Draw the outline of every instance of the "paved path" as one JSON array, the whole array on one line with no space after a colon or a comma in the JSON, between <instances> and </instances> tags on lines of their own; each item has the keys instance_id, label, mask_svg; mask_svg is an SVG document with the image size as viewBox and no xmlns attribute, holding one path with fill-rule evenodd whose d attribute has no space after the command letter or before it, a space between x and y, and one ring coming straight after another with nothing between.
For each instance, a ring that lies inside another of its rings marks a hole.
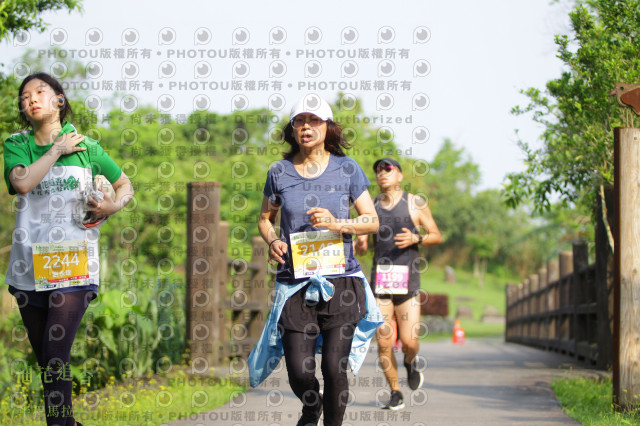
<instances>
[{"instance_id":1,"label":"paved path","mask_svg":"<svg viewBox=\"0 0 640 426\"><path fill-rule=\"evenodd\" d=\"M352 405L347 408L344 426L384 426L397 424L418 426L427 425L483 425L534 424L539 425L578 424L563 413L549 384L553 376L560 376L571 366L576 372L582 369L565 356L514 344L506 344L500 339L470 339L463 345L454 345L448 341L422 343L420 353L426 359L425 382L421 389L412 392L406 385L406 373L403 366L399 372L406 408L393 413L377 407L388 400L389 392L381 372L377 371L375 352L377 348L373 345L358 376L350 375L350 389L352 393ZM268 378L259 388L239 396L223 407L171 423L170 426L205 425L254 426L294 426L301 410L301 405L288 386L285 369L281 370ZM401 367L402 354L398 353L397 358Z\"/></svg>"}]
</instances>

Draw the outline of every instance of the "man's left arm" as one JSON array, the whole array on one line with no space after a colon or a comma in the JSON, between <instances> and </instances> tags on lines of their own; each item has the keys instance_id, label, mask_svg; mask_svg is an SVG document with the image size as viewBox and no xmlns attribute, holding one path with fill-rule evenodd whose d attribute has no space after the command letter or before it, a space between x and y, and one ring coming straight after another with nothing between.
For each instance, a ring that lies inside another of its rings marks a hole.
<instances>
[{"instance_id":1,"label":"man's left arm","mask_svg":"<svg viewBox=\"0 0 640 426\"><path fill-rule=\"evenodd\" d=\"M433 217L427 202L422 198L416 195L412 195L412 199L410 203L410 207L417 216L418 224L424 229L426 233L421 235L417 235L421 240L416 240L416 244L425 246L432 245L439 245L442 241L442 236Z\"/></svg>"}]
</instances>

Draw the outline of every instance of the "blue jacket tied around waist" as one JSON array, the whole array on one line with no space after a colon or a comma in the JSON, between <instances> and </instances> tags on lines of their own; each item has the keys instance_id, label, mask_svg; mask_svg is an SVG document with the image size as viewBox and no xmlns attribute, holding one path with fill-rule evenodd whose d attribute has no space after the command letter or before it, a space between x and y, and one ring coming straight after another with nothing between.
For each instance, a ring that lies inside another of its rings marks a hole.
<instances>
[{"instance_id":1,"label":"blue jacket tied around waist","mask_svg":"<svg viewBox=\"0 0 640 426\"><path fill-rule=\"evenodd\" d=\"M256 387L270 375L278 365L284 353L279 330L277 325L285 303L288 299L306 285L311 283L305 294L305 300L319 301L318 297L322 297L326 302L333 296L334 286L325 277L315 274L306 281L293 285L276 282L274 302L261 336L251 353L248 360L251 387ZM384 322L369 285L363 273L360 271L349 276L361 278L365 289L366 299L366 313L364 318L357 323L352 343L349 359L349 365L354 374L357 374L363 362L369 347L370 342L378 327ZM318 339L318 346L321 341L321 335Z\"/></svg>"}]
</instances>

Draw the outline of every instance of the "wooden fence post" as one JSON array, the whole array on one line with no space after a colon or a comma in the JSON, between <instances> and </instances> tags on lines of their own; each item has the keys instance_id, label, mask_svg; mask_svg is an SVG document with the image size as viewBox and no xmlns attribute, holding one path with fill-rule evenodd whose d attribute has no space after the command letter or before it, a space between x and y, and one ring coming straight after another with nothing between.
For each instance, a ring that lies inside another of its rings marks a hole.
<instances>
[{"instance_id":1,"label":"wooden fence post","mask_svg":"<svg viewBox=\"0 0 640 426\"><path fill-rule=\"evenodd\" d=\"M573 253L564 251L559 253L559 264L560 276L558 290L557 306L559 307L560 311L558 318L557 331L558 338L566 341L570 339L570 326L571 312L567 311L565 307L569 305L569 292L571 276L570 276L573 271ZM571 348L566 345L562 344L560 349L566 353L570 353Z\"/></svg>"},{"instance_id":2,"label":"wooden fence post","mask_svg":"<svg viewBox=\"0 0 640 426\"><path fill-rule=\"evenodd\" d=\"M228 270L228 253L229 223L225 221L220 221L218 228L215 253L216 253L215 264L218 276L218 296L219 306L216 326L218 330L219 341L213 343L218 347L217 362L221 365L229 356L230 325L231 319L227 315L227 306L228 292L227 285L229 277Z\"/></svg>"},{"instance_id":3,"label":"wooden fence post","mask_svg":"<svg viewBox=\"0 0 640 426\"><path fill-rule=\"evenodd\" d=\"M506 313L505 317L506 321L505 332L505 341L510 343L513 332L514 309L513 309L515 285L508 283L505 288L506 309Z\"/></svg>"},{"instance_id":4,"label":"wooden fence post","mask_svg":"<svg viewBox=\"0 0 640 426\"><path fill-rule=\"evenodd\" d=\"M557 351L557 340L558 336L557 332L558 322L558 306L557 299L559 284L559 262L555 260L547 262L547 277L549 290L547 294L547 300L546 302L550 313L549 334L550 344L553 349Z\"/></svg>"},{"instance_id":5,"label":"wooden fence post","mask_svg":"<svg viewBox=\"0 0 640 426\"><path fill-rule=\"evenodd\" d=\"M563 251L559 253L559 273L561 279L567 275L570 275L573 271L573 253L568 251Z\"/></svg>"},{"instance_id":6,"label":"wooden fence post","mask_svg":"<svg viewBox=\"0 0 640 426\"><path fill-rule=\"evenodd\" d=\"M523 325L524 329L523 336L528 340L531 335L531 321L530 323L531 307L529 300L531 287L530 286L530 281L528 278L523 280L523 296L522 300L523 312Z\"/></svg>"},{"instance_id":7,"label":"wooden fence post","mask_svg":"<svg viewBox=\"0 0 640 426\"><path fill-rule=\"evenodd\" d=\"M538 270L538 274L539 286L540 290L545 290L541 294L539 301L539 306L540 312L547 312L548 308L546 302L546 291L549 283L548 281L547 268L541 268Z\"/></svg>"},{"instance_id":8,"label":"wooden fence post","mask_svg":"<svg viewBox=\"0 0 640 426\"><path fill-rule=\"evenodd\" d=\"M586 287L587 282L585 279L584 270L588 265L588 247L586 241L582 240L578 240L573 242L572 246L573 250L573 273L571 283L570 298L569 298L572 314L570 333L570 337L573 343L573 352L577 359L583 351L579 351L579 346L586 340L588 335L587 330L588 325L585 320L583 315L579 315L578 310L579 305L585 302Z\"/></svg>"},{"instance_id":9,"label":"wooden fence post","mask_svg":"<svg viewBox=\"0 0 640 426\"><path fill-rule=\"evenodd\" d=\"M253 237L251 241L252 245L251 251L252 255L250 263L241 258L234 259L231 263L235 272L232 282L233 292L230 299L231 319L231 334L233 338L230 355L247 358L252 348L258 341L266 321L268 273L267 262L267 246L261 237Z\"/></svg>"},{"instance_id":10,"label":"wooden fence post","mask_svg":"<svg viewBox=\"0 0 640 426\"><path fill-rule=\"evenodd\" d=\"M547 271L545 268L539 268L538 273L539 287L540 291L537 299L538 309L541 316L539 321L540 331L539 336L542 346L546 348L548 336L549 322L548 310L546 300L548 290Z\"/></svg>"},{"instance_id":11,"label":"wooden fence post","mask_svg":"<svg viewBox=\"0 0 640 426\"><path fill-rule=\"evenodd\" d=\"M259 303L260 310L252 313L254 317L249 332L249 336L257 341L260 336L266 322L267 308L267 289L268 285L267 262L267 252L268 246L260 236L252 237L252 263L256 269L255 269L250 289L251 299Z\"/></svg>"},{"instance_id":12,"label":"wooden fence post","mask_svg":"<svg viewBox=\"0 0 640 426\"><path fill-rule=\"evenodd\" d=\"M230 329L231 339L229 347L229 355L232 357L244 357L243 349L246 349L243 341L249 337L248 329L250 322L250 308L251 301L249 288L250 282L248 278L252 274L247 261L241 258L236 258L230 261L234 274L231 280L232 284L232 292L229 301L229 307L231 311L231 320Z\"/></svg>"},{"instance_id":13,"label":"wooden fence post","mask_svg":"<svg viewBox=\"0 0 640 426\"><path fill-rule=\"evenodd\" d=\"M601 197L598 197L597 220L595 234L595 257L596 279L597 321L597 346L598 354L596 368L603 370L609 369L612 365L613 359L613 254L603 217L603 207ZM607 186L604 191L607 220L613 234L615 233L613 226L614 218L613 195L613 186Z\"/></svg>"},{"instance_id":14,"label":"wooden fence post","mask_svg":"<svg viewBox=\"0 0 640 426\"><path fill-rule=\"evenodd\" d=\"M187 186L187 260L186 269L187 287L186 298L188 335L190 358L194 372L205 373L214 365L219 357L217 343L219 339L219 331L216 326L220 308L217 273L214 259L218 224L220 220L220 182L189 182Z\"/></svg>"},{"instance_id":15,"label":"wooden fence post","mask_svg":"<svg viewBox=\"0 0 640 426\"><path fill-rule=\"evenodd\" d=\"M525 327L524 320L525 316L524 307L524 283L522 282L517 285L517 311L516 309L518 320L517 335L520 340L525 336Z\"/></svg>"},{"instance_id":16,"label":"wooden fence post","mask_svg":"<svg viewBox=\"0 0 640 426\"><path fill-rule=\"evenodd\" d=\"M539 311L538 304L538 298L539 282L538 275L533 274L529 276L530 289L529 294L530 318L529 322L530 326L530 336L535 342L539 337L539 326L538 315Z\"/></svg>"},{"instance_id":17,"label":"wooden fence post","mask_svg":"<svg viewBox=\"0 0 640 426\"><path fill-rule=\"evenodd\" d=\"M630 128L614 128L615 208L615 233L614 315L613 402L617 409L625 411L640 408L640 233L640 222L638 215L640 208L640 129Z\"/></svg>"}]
</instances>

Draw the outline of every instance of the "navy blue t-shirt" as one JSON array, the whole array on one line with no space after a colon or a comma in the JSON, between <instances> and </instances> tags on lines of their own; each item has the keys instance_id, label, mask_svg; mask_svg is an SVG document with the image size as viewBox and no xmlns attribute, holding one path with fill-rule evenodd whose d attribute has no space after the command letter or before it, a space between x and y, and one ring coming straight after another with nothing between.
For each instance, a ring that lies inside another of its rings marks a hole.
<instances>
[{"instance_id":1,"label":"navy blue t-shirt","mask_svg":"<svg viewBox=\"0 0 640 426\"><path fill-rule=\"evenodd\" d=\"M291 159L283 159L272 165L268 172L264 190L264 194L272 203L280 205L280 238L290 246L289 236L291 233L322 230L327 228L314 227L309 223L310 216L305 212L314 207L320 207L328 209L336 219L350 219L350 206L369 187L370 183L360 166L352 159L345 156L341 157L331 154L328 166L322 174L313 178L304 178L296 171ZM344 276L360 271L360 266L353 253L352 236L348 234L343 234L346 266ZM297 282L305 279L294 280L290 251L285 256L286 263L278 265L277 278L278 282Z\"/></svg>"}]
</instances>

